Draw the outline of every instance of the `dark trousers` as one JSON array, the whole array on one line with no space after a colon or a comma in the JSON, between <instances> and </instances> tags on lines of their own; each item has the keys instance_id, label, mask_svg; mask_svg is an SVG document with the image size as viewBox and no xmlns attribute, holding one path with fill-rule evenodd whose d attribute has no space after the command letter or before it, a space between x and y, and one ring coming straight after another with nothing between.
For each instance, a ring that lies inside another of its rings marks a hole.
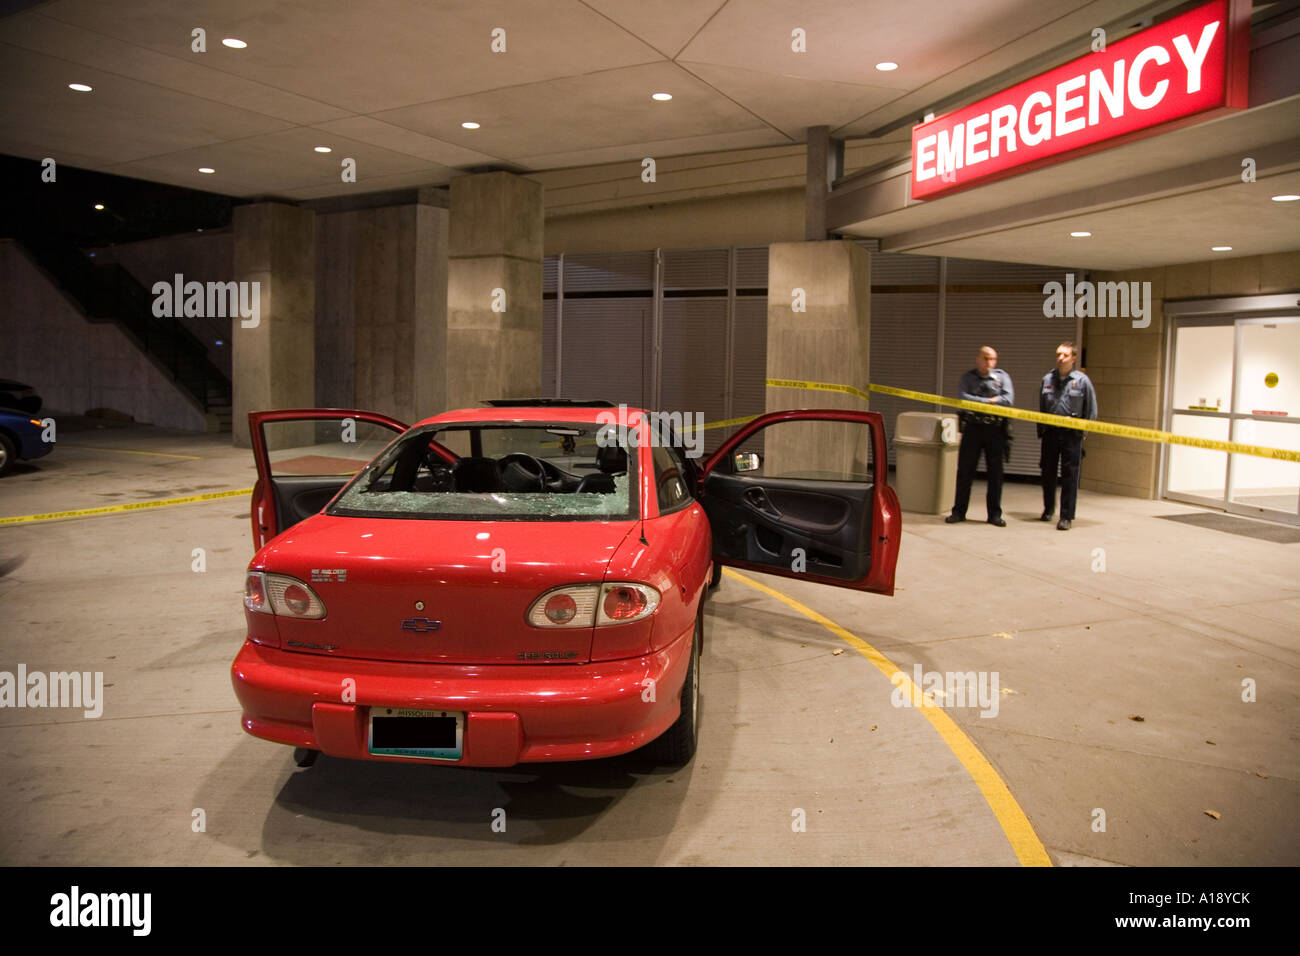
<instances>
[{"instance_id":1,"label":"dark trousers","mask_svg":"<svg viewBox=\"0 0 1300 956\"><path fill-rule=\"evenodd\" d=\"M965 518L968 507L972 485L981 453L984 454L988 478L986 505L988 519L1001 518L1001 499L1004 465L1005 433L1001 424L984 424L971 422L963 429L958 456L958 467L955 499L952 511L953 515Z\"/></svg>"},{"instance_id":2,"label":"dark trousers","mask_svg":"<svg viewBox=\"0 0 1300 956\"><path fill-rule=\"evenodd\" d=\"M1075 517L1083 437L1083 433L1077 430L1047 426L1044 432L1041 445L1040 466L1045 511L1055 511L1058 463L1060 472L1060 518L1072 521Z\"/></svg>"}]
</instances>

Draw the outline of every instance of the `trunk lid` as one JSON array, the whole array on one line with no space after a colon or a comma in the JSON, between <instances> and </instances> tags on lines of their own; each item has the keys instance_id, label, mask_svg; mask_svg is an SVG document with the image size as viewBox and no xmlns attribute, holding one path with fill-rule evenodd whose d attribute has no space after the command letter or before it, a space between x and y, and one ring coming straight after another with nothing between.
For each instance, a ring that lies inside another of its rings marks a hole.
<instances>
[{"instance_id":1,"label":"trunk lid","mask_svg":"<svg viewBox=\"0 0 1300 956\"><path fill-rule=\"evenodd\" d=\"M526 622L528 610L543 592L561 585L602 582L610 559L637 522L633 521L491 521L346 517L321 514L299 523L269 543L254 562L254 569L291 575L309 583L324 603L327 615L320 620L275 619L284 650L337 657L449 664L586 663L590 658L594 628L535 628Z\"/></svg>"}]
</instances>

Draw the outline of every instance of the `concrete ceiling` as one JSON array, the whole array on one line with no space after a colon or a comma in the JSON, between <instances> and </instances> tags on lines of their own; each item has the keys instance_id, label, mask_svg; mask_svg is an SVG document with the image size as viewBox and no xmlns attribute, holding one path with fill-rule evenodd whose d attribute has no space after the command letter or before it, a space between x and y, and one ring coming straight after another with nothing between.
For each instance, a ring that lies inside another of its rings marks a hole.
<instances>
[{"instance_id":1,"label":"concrete ceiling","mask_svg":"<svg viewBox=\"0 0 1300 956\"><path fill-rule=\"evenodd\" d=\"M446 182L460 171L491 165L532 172L603 162L802 143L808 126L829 125L839 137L859 137L912 119L970 86L1085 39L1098 24L1118 24L1157 4L1120 0L819 0L810 3L787 0L363 0L47 0L0 19L0 152L245 197L313 198ZM357 184L341 181L340 160L357 160ZM192 52L192 30L206 29L207 52ZM491 52L491 32L505 29L506 53ZM806 53L791 50L796 28L806 34ZM244 40L245 50L222 46L225 36ZM874 69L884 59L901 64L893 73ZM89 94L68 90L73 81L95 87ZM667 104L650 100L659 90L674 94Z\"/></svg>"}]
</instances>

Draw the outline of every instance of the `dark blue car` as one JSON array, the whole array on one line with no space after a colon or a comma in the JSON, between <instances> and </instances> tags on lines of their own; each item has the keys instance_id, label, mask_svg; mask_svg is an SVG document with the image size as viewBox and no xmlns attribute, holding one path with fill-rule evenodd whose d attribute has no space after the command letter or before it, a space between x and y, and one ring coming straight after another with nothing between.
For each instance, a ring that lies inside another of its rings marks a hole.
<instances>
[{"instance_id":1,"label":"dark blue car","mask_svg":"<svg viewBox=\"0 0 1300 956\"><path fill-rule=\"evenodd\" d=\"M6 474L17 460L32 460L50 453L53 449L55 443L42 440L43 429L41 420L21 411L0 408L0 476Z\"/></svg>"}]
</instances>

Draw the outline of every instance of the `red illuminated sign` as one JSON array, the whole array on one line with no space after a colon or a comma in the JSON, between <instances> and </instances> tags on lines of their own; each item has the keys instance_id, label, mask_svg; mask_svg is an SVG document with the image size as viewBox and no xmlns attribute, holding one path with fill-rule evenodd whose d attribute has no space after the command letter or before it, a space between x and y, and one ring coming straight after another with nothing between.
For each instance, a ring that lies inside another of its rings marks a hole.
<instances>
[{"instance_id":1,"label":"red illuminated sign","mask_svg":"<svg viewBox=\"0 0 1300 956\"><path fill-rule=\"evenodd\" d=\"M1061 158L1112 146L1151 134L1152 129L1212 111L1247 107L1250 0L1218 0L1180 15L966 107L912 128L911 198L928 199L972 185L1023 172Z\"/></svg>"}]
</instances>

